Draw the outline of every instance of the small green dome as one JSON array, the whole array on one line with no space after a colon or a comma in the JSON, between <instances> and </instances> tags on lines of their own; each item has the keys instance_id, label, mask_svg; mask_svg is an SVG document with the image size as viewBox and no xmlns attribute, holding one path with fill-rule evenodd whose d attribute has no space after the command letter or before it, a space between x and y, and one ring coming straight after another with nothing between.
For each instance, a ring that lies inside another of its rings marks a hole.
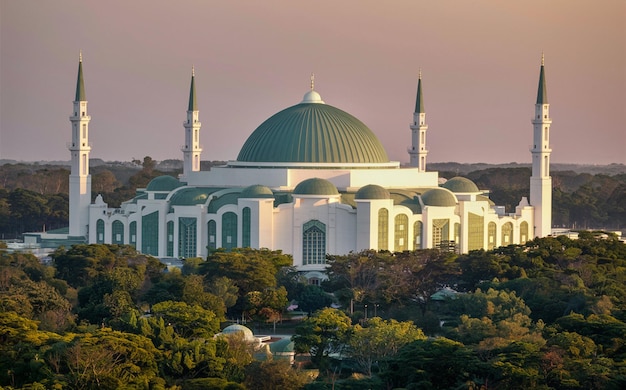
<instances>
[{"instance_id":1,"label":"small green dome","mask_svg":"<svg viewBox=\"0 0 626 390\"><path fill-rule=\"evenodd\" d=\"M202 204L206 202L211 191L210 189L202 188L196 188L192 187L182 189L173 194L170 200L170 205L175 206L186 206Z\"/></svg>"},{"instance_id":2,"label":"small green dome","mask_svg":"<svg viewBox=\"0 0 626 390\"><path fill-rule=\"evenodd\" d=\"M245 326L238 324L234 324L228 326L222 330L222 334L225 335L230 335L240 333L242 334L245 340L250 341L255 339L251 330Z\"/></svg>"},{"instance_id":3,"label":"small green dome","mask_svg":"<svg viewBox=\"0 0 626 390\"><path fill-rule=\"evenodd\" d=\"M368 127L355 117L335 107L325 104L319 100L307 100L305 95L305 100L301 103L283 110L274 115L261 124L249 137L240 151L236 161L267 163L275 162L286 163L388 163L389 161L386 151L376 136Z\"/></svg>"},{"instance_id":4,"label":"small green dome","mask_svg":"<svg viewBox=\"0 0 626 390\"><path fill-rule=\"evenodd\" d=\"M175 178L171 176L167 175L163 175L155 178L150 181L146 188L146 191L171 191L183 185Z\"/></svg>"},{"instance_id":5,"label":"small green dome","mask_svg":"<svg viewBox=\"0 0 626 390\"><path fill-rule=\"evenodd\" d=\"M476 193L480 191L474 182L466 178L458 176L448 180L441 186L455 193Z\"/></svg>"},{"instance_id":6,"label":"small green dome","mask_svg":"<svg viewBox=\"0 0 626 390\"><path fill-rule=\"evenodd\" d=\"M303 181L298 184L295 188L293 192L294 195L338 195L339 193L335 185L329 181L325 179L317 178L312 178Z\"/></svg>"},{"instance_id":7,"label":"small green dome","mask_svg":"<svg viewBox=\"0 0 626 390\"><path fill-rule=\"evenodd\" d=\"M291 353L295 352L294 343L290 338L284 338L282 339L272 343L269 345L270 351L273 354L279 353L280 354Z\"/></svg>"},{"instance_id":8,"label":"small green dome","mask_svg":"<svg viewBox=\"0 0 626 390\"><path fill-rule=\"evenodd\" d=\"M378 185L371 184L360 188L355 195L355 199L390 199L391 196L388 190Z\"/></svg>"},{"instance_id":9,"label":"small green dome","mask_svg":"<svg viewBox=\"0 0 626 390\"><path fill-rule=\"evenodd\" d=\"M430 206L447 207L456 206L457 201L455 195L450 191L446 189L442 188L435 188L426 191L420 196L425 206Z\"/></svg>"},{"instance_id":10,"label":"small green dome","mask_svg":"<svg viewBox=\"0 0 626 390\"><path fill-rule=\"evenodd\" d=\"M261 185L253 185L243 189L241 193L241 198L273 198L274 196L273 192L269 187Z\"/></svg>"}]
</instances>

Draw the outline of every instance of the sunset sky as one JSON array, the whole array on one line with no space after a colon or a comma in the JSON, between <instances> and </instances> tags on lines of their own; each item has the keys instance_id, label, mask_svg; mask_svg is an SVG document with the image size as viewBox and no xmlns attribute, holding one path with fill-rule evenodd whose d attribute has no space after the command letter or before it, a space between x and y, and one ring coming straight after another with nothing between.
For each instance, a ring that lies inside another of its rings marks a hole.
<instances>
[{"instance_id":1,"label":"sunset sky","mask_svg":"<svg viewBox=\"0 0 626 390\"><path fill-rule=\"evenodd\" d=\"M425 1L335 0L310 1L278 0L248 1L147 1L67 1L0 0L0 158L28 161L69 160L70 122L79 55L82 49L86 96L89 101L91 158L124 161L151 156L154 160L181 159L191 68L195 68L204 160L234 160L250 132L273 114L300 101L309 87L310 73L315 72L315 88L326 102L359 118L378 136L393 161L407 162L418 72L421 67L426 111L428 162L528 163L541 54L545 52L546 77L553 124L551 128L552 163L626 163L626 0Z\"/></svg>"}]
</instances>

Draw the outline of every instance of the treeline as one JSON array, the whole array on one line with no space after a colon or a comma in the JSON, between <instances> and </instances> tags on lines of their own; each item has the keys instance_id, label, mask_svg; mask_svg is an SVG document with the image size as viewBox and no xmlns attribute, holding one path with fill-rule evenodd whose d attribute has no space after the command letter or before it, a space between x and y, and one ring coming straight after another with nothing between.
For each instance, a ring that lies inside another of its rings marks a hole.
<instances>
[{"instance_id":1,"label":"treeline","mask_svg":"<svg viewBox=\"0 0 626 390\"><path fill-rule=\"evenodd\" d=\"M5 164L0 167L0 239L20 238L21 233L54 229L68 225L68 183L69 171L67 167L30 164ZM578 229L623 229L626 218L626 174L607 175L601 174L576 173L572 171L552 172L554 186L553 197L553 226ZM138 188L145 188L154 177L167 174L177 177L181 170L167 171L159 170L157 162L148 156L141 161L135 160L132 165L97 165L91 169L93 199L100 193L109 207L119 207L121 203L134 197ZM513 211L523 195L528 197L529 189L530 168L491 168L470 172L466 176L477 184L480 189L489 189L491 199L498 205L504 206L509 213ZM205 162L202 169L224 163L219 161ZM441 176L450 179L458 174L444 171ZM169 169L177 165L170 162L160 164Z\"/></svg>"},{"instance_id":2,"label":"treeline","mask_svg":"<svg viewBox=\"0 0 626 390\"><path fill-rule=\"evenodd\" d=\"M328 257L327 280L319 286L305 284L291 264L292 258L277 251L242 249L214 252L208 259L187 259L181 270L169 268L152 257L142 255L126 245L80 245L54 252L51 265L44 265L31 255L0 252L0 385L7 388L252 389L468 389L623 389L626 381L626 246L613 235L583 233L577 241L564 237L536 239L528 243L462 255L432 250L396 253L368 251ZM243 339L216 336L226 318L244 319L253 328L270 332L296 306L309 315L293 330L297 365L260 356ZM309 375L305 369L315 369L317 377Z\"/></svg>"}]
</instances>

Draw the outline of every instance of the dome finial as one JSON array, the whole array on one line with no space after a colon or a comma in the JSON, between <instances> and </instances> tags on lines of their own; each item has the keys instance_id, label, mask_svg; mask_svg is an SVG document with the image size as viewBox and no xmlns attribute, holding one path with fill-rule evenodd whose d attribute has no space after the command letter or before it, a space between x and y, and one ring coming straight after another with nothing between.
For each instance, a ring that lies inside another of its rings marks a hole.
<instances>
[{"instance_id":1,"label":"dome finial","mask_svg":"<svg viewBox=\"0 0 626 390\"><path fill-rule=\"evenodd\" d=\"M315 74L311 72L310 80L310 89L313 90L314 90L314 89Z\"/></svg>"},{"instance_id":2,"label":"dome finial","mask_svg":"<svg viewBox=\"0 0 626 390\"><path fill-rule=\"evenodd\" d=\"M195 68L193 64L192 66L192 77L196 76L195 75Z\"/></svg>"},{"instance_id":3,"label":"dome finial","mask_svg":"<svg viewBox=\"0 0 626 390\"><path fill-rule=\"evenodd\" d=\"M83 50L79 49L79 62L82 62L82 51Z\"/></svg>"},{"instance_id":4,"label":"dome finial","mask_svg":"<svg viewBox=\"0 0 626 390\"><path fill-rule=\"evenodd\" d=\"M544 53L542 50L541 65L542 66L544 66Z\"/></svg>"},{"instance_id":5,"label":"dome finial","mask_svg":"<svg viewBox=\"0 0 626 390\"><path fill-rule=\"evenodd\" d=\"M421 80L422 76L422 71L420 66L418 73L418 79Z\"/></svg>"}]
</instances>

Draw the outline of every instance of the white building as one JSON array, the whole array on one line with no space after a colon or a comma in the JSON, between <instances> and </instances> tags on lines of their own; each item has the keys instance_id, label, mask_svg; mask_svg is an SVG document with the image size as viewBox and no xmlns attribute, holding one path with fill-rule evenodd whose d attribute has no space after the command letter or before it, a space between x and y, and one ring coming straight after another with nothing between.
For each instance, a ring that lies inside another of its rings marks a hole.
<instances>
[{"instance_id":1,"label":"white building","mask_svg":"<svg viewBox=\"0 0 626 390\"><path fill-rule=\"evenodd\" d=\"M300 103L276 113L260 125L243 145L237 159L207 171L200 171L200 125L193 71L191 79L189 106L184 124L183 172L178 179L170 176L157 177L119 208L109 208L99 194L91 205L89 155L87 102L85 96L81 58L72 121L70 196L70 237L83 236L90 243L131 244L141 252L160 257L204 257L217 248L247 247L280 250L293 256L294 264L312 280L321 277L326 254L345 254L366 249L400 251L451 246L464 254L471 250L523 243L532 238L551 234L551 194L549 129L551 122L542 60L533 127L532 169L530 200L522 198L514 213L506 214L467 178L456 177L439 186L438 173L426 171L426 119L420 74L411 130L410 167L401 169L399 162L389 161L386 151L372 131L355 117L324 102L312 83Z\"/></svg>"}]
</instances>

